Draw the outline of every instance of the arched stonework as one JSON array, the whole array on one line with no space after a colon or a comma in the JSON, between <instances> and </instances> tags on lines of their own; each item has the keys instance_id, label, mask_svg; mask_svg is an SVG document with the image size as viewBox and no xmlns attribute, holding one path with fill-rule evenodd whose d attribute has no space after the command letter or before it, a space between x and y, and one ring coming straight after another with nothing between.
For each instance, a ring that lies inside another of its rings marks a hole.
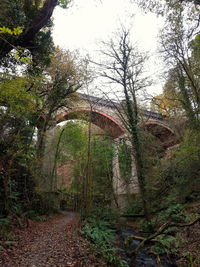
<instances>
[{"instance_id":1,"label":"arched stonework","mask_svg":"<svg viewBox=\"0 0 200 267\"><path fill-rule=\"evenodd\" d=\"M58 123L65 120L81 119L82 120L91 120L91 122L99 127L104 130L107 134L115 139L116 138L117 138L125 133L125 129L113 118L105 113L96 109L82 108L78 108L76 109L70 110L63 112L59 115L57 116L56 121Z\"/></svg>"},{"instance_id":2,"label":"arched stonework","mask_svg":"<svg viewBox=\"0 0 200 267\"><path fill-rule=\"evenodd\" d=\"M167 148L176 144L177 140L175 132L167 125L161 121L153 120L149 120L142 125L142 127L148 131L153 135L160 140L163 147L166 148Z\"/></svg>"}]
</instances>

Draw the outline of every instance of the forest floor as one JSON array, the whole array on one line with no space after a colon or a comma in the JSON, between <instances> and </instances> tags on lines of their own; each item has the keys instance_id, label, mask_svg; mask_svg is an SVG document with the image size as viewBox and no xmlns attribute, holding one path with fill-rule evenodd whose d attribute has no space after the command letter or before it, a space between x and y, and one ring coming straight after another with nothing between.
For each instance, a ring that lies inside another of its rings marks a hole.
<instances>
[{"instance_id":1,"label":"forest floor","mask_svg":"<svg viewBox=\"0 0 200 267\"><path fill-rule=\"evenodd\" d=\"M200 222L195 223L197 224L191 226L185 227L179 230L181 235L182 241L179 245L179 251L182 256L177 262L178 266L192 266L196 267L200 266ZM200 200L199 202L195 202L190 204L187 208L189 214L195 214L196 216L200 216Z\"/></svg>"},{"instance_id":2,"label":"forest floor","mask_svg":"<svg viewBox=\"0 0 200 267\"><path fill-rule=\"evenodd\" d=\"M3 267L46 267L57 267L55 266L64 267L78 267L85 266L89 267L96 266L106 266L105 262L101 258L101 257L92 251L90 244L80 233L78 230L79 228L80 218L78 214L71 212L64 212L64 213L55 215L49 221L41 222L29 221L29 227L24 229L14 229L13 233L16 241L14 244L5 249L0 252L0 266Z\"/></svg>"}]
</instances>

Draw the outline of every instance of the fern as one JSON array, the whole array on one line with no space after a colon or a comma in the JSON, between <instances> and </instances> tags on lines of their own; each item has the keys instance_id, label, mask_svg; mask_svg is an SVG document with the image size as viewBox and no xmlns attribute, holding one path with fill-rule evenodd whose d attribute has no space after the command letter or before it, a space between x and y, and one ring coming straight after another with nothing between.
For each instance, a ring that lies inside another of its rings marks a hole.
<instances>
[{"instance_id":1,"label":"fern","mask_svg":"<svg viewBox=\"0 0 200 267\"><path fill-rule=\"evenodd\" d=\"M96 248L102 255L109 264L113 264L116 266L122 267L126 265L125 264L115 253L119 250L116 248L112 247L112 244L114 240L115 236L115 231L109 228L111 226L108 222L100 220L90 219L89 219L82 229L82 233L86 235L91 241L93 244L94 248Z\"/></svg>"}]
</instances>

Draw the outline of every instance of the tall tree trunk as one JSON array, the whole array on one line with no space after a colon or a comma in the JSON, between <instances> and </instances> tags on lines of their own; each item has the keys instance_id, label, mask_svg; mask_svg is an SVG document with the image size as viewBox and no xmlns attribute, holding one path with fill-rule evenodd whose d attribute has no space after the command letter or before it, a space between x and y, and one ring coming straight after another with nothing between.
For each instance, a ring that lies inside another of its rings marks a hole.
<instances>
[{"instance_id":1,"label":"tall tree trunk","mask_svg":"<svg viewBox=\"0 0 200 267\"><path fill-rule=\"evenodd\" d=\"M131 141L132 147L134 151L136 167L140 191L143 207L144 213L147 220L149 220L147 204L146 195L145 181L144 168L141 149L140 146L139 135L137 127L137 122L138 120L136 116L137 112L138 111L134 109L137 108L137 103L135 102L133 106L134 107L132 107L130 99L126 85L124 85L124 91L126 102L127 112L130 130L131 136ZM136 102L136 98L134 96L134 99Z\"/></svg>"}]
</instances>

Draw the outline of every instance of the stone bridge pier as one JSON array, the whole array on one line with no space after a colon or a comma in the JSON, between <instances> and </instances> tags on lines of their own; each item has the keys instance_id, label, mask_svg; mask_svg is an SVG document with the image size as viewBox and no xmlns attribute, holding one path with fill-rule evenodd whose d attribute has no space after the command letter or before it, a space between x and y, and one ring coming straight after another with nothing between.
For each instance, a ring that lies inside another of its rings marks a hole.
<instances>
[{"instance_id":1,"label":"stone bridge pier","mask_svg":"<svg viewBox=\"0 0 200 267\"><path fill-rule=\"evenodd\" d=\"M139 188L138 181L137 172L135 163L135 159L133 154L131 154L131 169L130 176L127 182L121 174L120 168L119 155L119 149L120 145L122 142L128 146L129 147L131 147L131 144L129 140L127 135L124 135L114 140L114 149L112 167L113 165L113 186L114 194L116 195L117 203L119 208L123 208L127 206L127 204L137 196L139 192ZM116 205L116 203L113 204Z\"/></svg>"}]
</instances>

